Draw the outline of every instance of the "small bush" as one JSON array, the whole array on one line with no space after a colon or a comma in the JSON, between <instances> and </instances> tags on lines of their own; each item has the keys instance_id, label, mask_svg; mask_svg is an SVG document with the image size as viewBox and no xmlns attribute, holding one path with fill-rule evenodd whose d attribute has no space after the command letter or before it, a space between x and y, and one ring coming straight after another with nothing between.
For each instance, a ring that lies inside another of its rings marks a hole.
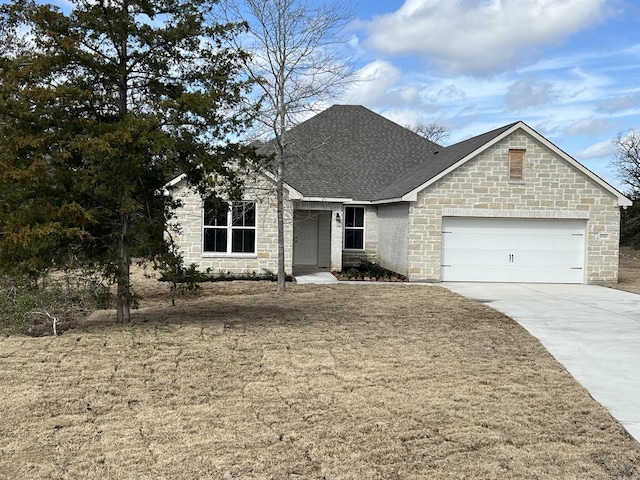
<instances>
[{"instance_id":1,"label":"small bush","mask_svg":"<svg viewBox=\"0 0 640 480\"><path fill-rule=\"evenodd\" d=\"M176 291L183 292L187 290L192 290L200 288L200 283L211 282L223 282L243 280L246 281L277 281L277 274L268 269L262 268L263 272L259 274L255 271L247 271L243 273L233 273L229 271L220 270L217 274L212 274L209 268L204 272L197 271L195 263L183 271L173 271L169 276L165 270L160 270L161 276L159 280L163 282L172 282L172 299ZM286 279L287 283L293 281L293 277L287 274Z\"/></svg>"},{"instance_id":2,"label":"small bush","mask_svg":"<svg viewBox=\"0 0 640 480\"><path fill-rule=\"evenodd\" d=\"M196 264L192 263L187 267L182 264L181 261L171 265L158 268L161 274L160 281L166 281L170 283L170 294L172 303L175 307L175 299L178 292L183 294L187 291L191 291L199 289L202 282L208 281L210 274L210 269L203 273L198 270Z\"/></svg>"},{"instance_id":3,"label":"small bush","mask_svg":"<svg viewBox=\"0 0 640 480\"><path fill-rule=\"evenodd\" d=\"M98 276L91 272L58 272L38 282L22 278L3 278L0 282L0 331L6 334L31 334L36 335L52 333L33 326L34 318L41 318L46 313L60 321L60 332L73 326L73 320L76 315L96 309L107 308L109 301L109 288Z\"/></svg>"},{"instance_id":4,"label":"small bush","mask_svg":"<svg viewBox=\"0 0 640 480\"><path fill-rule=\"evenodd\" d=\"M266 280L272 281L276 281L277 279L277 274L266 268L262 268L263 272L262 277Z\"/></svg>"},{"instance_id":5,"label":"small bush","mask_svg":"<svg viewBox=\"0 0 640 480\"><path fill-rule=\"evenodd\" d=\"M362 271L355 268L351 268L344 272L344 275L350 278L357 278L361 276L362 276Z\"/></svg>"},{"instance_id":6,"label":"small bush","mask_svg":"<svg viewBox=\"0 0 640 480\"><path fill-rule=\"evenodd\" d=\"M352 280L373 279L385 281L406 281L406 277L391 271L382 267L378 264L369 261L363 260L358 268L350 268L337 274L339 278Z\"/></svg>"}]
</instances>

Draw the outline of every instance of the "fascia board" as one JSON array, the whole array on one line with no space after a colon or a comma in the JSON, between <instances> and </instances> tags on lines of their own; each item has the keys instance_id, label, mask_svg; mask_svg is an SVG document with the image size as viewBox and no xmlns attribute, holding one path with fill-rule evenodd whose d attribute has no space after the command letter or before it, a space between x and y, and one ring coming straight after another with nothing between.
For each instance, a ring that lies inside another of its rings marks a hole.
<instances>
[{"instance_id":1,"label":"fascia board","mask_svg":"<svg viewBox=\"0 0 640 480\"><path fill-rule=\"evenodd\" d=\"M288 192L290 200L300 200L304 199L303 194L285 182L282 183L286 191ZM277 183L277 180L274 174L265 169L259 171L259 173L263 175L274 183Z\"/></svg>"},{"instance_id":2,"label":"fascia board","mask_svg":"<svg viewBox=\"0 0 640 480\"><path fill-rule=\"evenodd\" d=\"M166 183L162 188L162 192L164 196L170 196L171 194L171 189L174 187L184 179L186 178L186 174L183 173Z\"/></svg>"},{"instance_id":3,"label":"fascia board","mask_svg":"<svg viewBox=\"0 0 640 480\"><path fill-rule=\"evenodd\" d=\"M299 200L310 202L336 203L353 203L353 198L323 197L312 197L302 196Z\"/></svg>"},{"instance_id":4,"label":"fascia board","mask_svg":"<svg viewBox=\"0 0 640 480\"><path fill-rule=\"evenodd\" d=\"M162 189L163 195L168 196L171 194L171 189L187 177L184 173L167 182ZM294 200L298 200L303 198L302 194L288 184L284 183L284 186L288 193L290 199ZM276 181L274 176L270 172L264 171L258 172L263 175L275 183Z\"/></svg>"},{"instance_id":5,"label":"fascia board","mask_svg":"<svg viewBox=\"0 0 640 480\"><path fill-rule=\"evenodd\" d=\"M396 203L404 201L402 197L397 197L395 198L376 200L369 203L375 205L383 204Z\"/></svg>"}]
</instances>

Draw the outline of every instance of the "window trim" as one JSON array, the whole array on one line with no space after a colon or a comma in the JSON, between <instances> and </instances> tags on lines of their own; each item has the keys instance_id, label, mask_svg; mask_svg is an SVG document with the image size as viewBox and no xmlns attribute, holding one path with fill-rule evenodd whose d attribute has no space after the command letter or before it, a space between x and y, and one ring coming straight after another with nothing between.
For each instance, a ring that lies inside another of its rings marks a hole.
<instances>
[{"instance_id":1,"label":"window trim","mask_svg":"<svg viewBox=\"0 0 640 480\"><path fill-rule=\"evenodd\" d=\"M526 149L509 149L508 170L508 181L515 183L524 183L525 179L525 157ZM520 171L519 175L514 176L514 172ZM517 163L519 162L519 169Z\"/></svg>"},{"instance_id":2,"label":"window trim","mask_svg":"<svg viewBox=\"0 0 640 480\"><path fill-rule=\"evenodd\" d=\"M343 231L343 250L347 251L356 252L361 252L365 251L366 241L366 206L358 205L350 205L344 206L343 213L344 222ZM347 212L347 208L362 209L363 213L362 219L362 227L346 227ZM362 248L346 248L346 234L347 230L362 230Z\"/></svg>"},{"instance_id":3,"label":"window trim","mask_svg":"<svg viewBox=\"0 0 640 480\"><path fill-rule=\"evenodd\" d=\"M234 201L222 201L228 205L226 217L226 226L207 225L205 222L205 202L203 202L201 210L202 214L201 243L201 253L203 257L232 257L255 258L257 255L257 239L258 235L257 228L258 223L257 202L251 199L245 199ZM253 252L233 252L233 230L253 230L254 234L254 248ZM209 251L205 250L205 233L207 229L216 230L224 230L227 232L226 239L226 251ZM252 226L238 225L233 225L233 214L234 206L239 204L253 204L254 221Z\"/></svg>"}]
</instances>

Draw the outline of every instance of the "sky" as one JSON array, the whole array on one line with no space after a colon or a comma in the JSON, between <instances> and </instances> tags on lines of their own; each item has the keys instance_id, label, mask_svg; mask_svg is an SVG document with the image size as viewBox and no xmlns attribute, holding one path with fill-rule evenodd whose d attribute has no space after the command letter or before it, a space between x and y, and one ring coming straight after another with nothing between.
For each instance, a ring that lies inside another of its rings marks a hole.
<instances>
[{"instance_id":1,"label":"sky","mask_svg":"<svg viewBox=\"0 0 640 480\"><path fill-rule=\"evenodd\" d=\"M334 102L362 105L402 125L434 122L450 129L449 138L441 143L448 145L519 120L526 123L616 188L626 191L611 163L615 153L615 139L633 127L640 127L640 0L326 0L351 5L355 18L348 26L346 46L354 56L359 81ZM68 0L52 0L66 9L73 4Z\"/></svg>"},{"instance_id":2,"label":"sky","mask_svg":"<svg viewBox=\"0 0 640 480\"><path fill-rule=\"evenodd\" d=\"M640 127L640 2L632 0L361 0L353 5L356 18L349 28L349 46L354 50L358 75L364 80L346 92L337 102L363 105L402 125L434 122L450 128L450 137L443 143L451 144L519 120L526 123L615 187L625 190L611 162L615 152L615 139L633 127Z\"/></svg>"}]
</instances>

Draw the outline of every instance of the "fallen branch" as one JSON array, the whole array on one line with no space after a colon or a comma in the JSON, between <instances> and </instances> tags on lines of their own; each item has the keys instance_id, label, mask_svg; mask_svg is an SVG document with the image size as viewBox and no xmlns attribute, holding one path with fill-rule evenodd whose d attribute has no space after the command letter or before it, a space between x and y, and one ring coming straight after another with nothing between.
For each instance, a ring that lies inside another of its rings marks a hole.
<instances>
[{"instance_id":1,"label":"fallen branch","mask_svg":"<svg viewBox=\"0 0 640 480\"><path fill-rule=\"evenodd\" d=\"M44 310L42 312L36 311L29 312L25 315L33 315L46 316L52 323L53 335L57 337L57 324L58 320L57 317L50 315L48 311Z\"/></svg>"}]
</instances>

